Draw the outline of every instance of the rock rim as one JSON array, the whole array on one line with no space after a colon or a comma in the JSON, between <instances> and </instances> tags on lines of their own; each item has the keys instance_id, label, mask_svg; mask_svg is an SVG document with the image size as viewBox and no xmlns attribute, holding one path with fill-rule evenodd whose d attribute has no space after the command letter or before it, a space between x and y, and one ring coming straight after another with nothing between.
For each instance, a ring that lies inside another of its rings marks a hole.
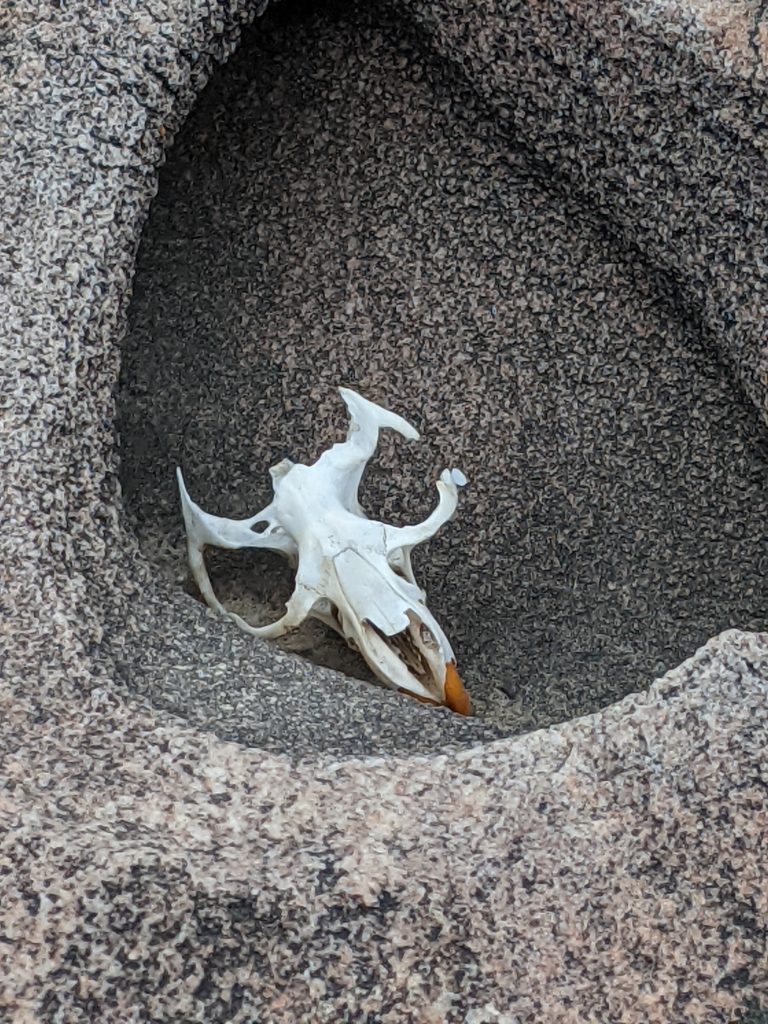
<instances>
[{"instance_id":1,"label":"rock rim","mask_svg":"<svg viewBox=\"0 0 768 1024\"><path fill-rule=\"evenodd\" d=\"M136 249L164 151L215 66L233 51L255 5L171 1L134 10L80 2L47 10L23 1L3 16L2 175L5 222L0 251L4 400L0 453L4 483L4 635L0 888L0 1008L8 1020L405 1021L731 1020L739 1010L768 1001L767 792L768 637L730 630L648 689L595 715L526 736L471 744L432 756L288 758L227 741L126 695L103 651L104 631L129 620L154 582L123 517L117 480L113 396ZM768 365L763 337L765 309L765 27L757 4L665 3L543 3L496 9L448 1L406 5L446 60L459 60L485 98L542 165L603 211L626 240L672 274L764 419L768 407ZM681 108L700 130L676 133ZM269 654L255 672L271 672Z\"/></svg>"}]
</instances>

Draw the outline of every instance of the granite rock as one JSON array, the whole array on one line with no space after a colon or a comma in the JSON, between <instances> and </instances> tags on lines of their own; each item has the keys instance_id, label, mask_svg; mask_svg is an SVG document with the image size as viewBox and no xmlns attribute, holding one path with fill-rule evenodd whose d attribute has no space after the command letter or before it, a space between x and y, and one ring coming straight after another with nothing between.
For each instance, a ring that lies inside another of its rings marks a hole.
<instances>
[{"instance_id":1,"label":"granite rock","mask_svg":"<svg viewBox=\"0 0 768 1024\"><path fill-rule=\"evenodd\" d=\"M464 724L233 634L182 591L159 555L153 561L119 481L116 391L137 249L166 149L217 65L233 52L257 5L170 0L146 5L38 5L24 0L0 14L3 229L0 237L3 409L0 456L3 483L0 852L0 1019L11 1021L403 1021L496 1024L535 1021L731 1021L768 1003L768 804L768 637L734 628L710 640L679 666L606 708L522 735L502 736L491 718ZM670 307L714 349L733 380L731 415L741 438L763 430L766 408L764 205L765 33L759 4L737 4L727 13L704 2L471 4L422 0L397 8L461 96L553 191L603 216L608 237L674 286ZM746 580L761 558L764 535L748 536L741 554ZM539 207L548 225L555 199Z\"/></svg>"},{"instance_id":2,"label":"granite rock","mask_svg":"<svg viewBox=\"0 0 768 1024\"><path fill-rule=\"evenodd\" d=\"M180 463L205 507L241 516L270 499L268 468L287 455L309 461L344 431L344 416L335 388L341 380L414 418L424 434L418 445L387 438L364 480L365 505L389 521L410 521L428 513L433 481L444 465L459 464L470 479L455 520L415 556L433 608L449 632L480 719L508 735L590 713L646 685L725 628L761 629L768 618L768 554L755 558L755 542L768 518L768 434L682 283L625 237L619 214L606 216L596 195L585 196L515 142L466 75L460 76L413 21L379 5L303 11L292 5L265 16L203 96L176 141L142 237L117 398L122 485L127 514L165 596L141 603L149 612L147 628L109 631L129 683L170 709L194 708L234 738L264 727L257 703L231 721L232 671L223 688L173 668L187 662L166 638L189 635L190 601L183 591L186 557L173 470ZM276 618L291 589L277 557L219 557L216 590L258 623ZM413 717L406 707L381 703L381 715L356 749L384 752L396 733L402 750L435 750L435 727L453 731L457 722ZM330 715L324 689L321 705L289 720L311 722L300 748L355 750L349 729ZM359 677L362 663L317 632L299 638L302 654ZM278 700L287 691L282 677L259 685L262 700ZM295 730L287 743L270 711L272 749L297 748ZM366 686L359 700L377 699Z\"/></svg>"}]
</instances>

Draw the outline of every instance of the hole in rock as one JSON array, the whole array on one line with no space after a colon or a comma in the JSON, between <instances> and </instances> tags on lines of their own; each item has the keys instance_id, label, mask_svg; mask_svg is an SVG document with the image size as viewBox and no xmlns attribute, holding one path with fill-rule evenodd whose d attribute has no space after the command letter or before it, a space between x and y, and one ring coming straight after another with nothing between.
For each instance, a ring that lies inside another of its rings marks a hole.
<instances>
[{"instance_id":1,"label":"hole in rock","mask_svg":"<svg viewBox=\"0 0 768 1024\"><path fill-rule=\"evenodd\" d=\"M674 284L615 242L610 230L562 188L554 188L507 138L458 73L442 67L416 30L378 5L307 11L286 2L258 21L228 65L217 72L170 151L139 253L119 398L125 502L147 558L184 602L185 556L173 467L182 465L192 497L210 512L238 518L254 512L271 497L268 468L286 456L308 462L341 436L347 421L335 387L346 383L407 417L423 434L418 445L383 435L379 456L366 475L363 500L369 510L399 523L420 519L435 501L434 482L443 466L460 466L469 479L455 520L414 556L415 571L455 648L479 716L506 731L524 730L595 710L643 687L725 627L762 628L768 616L768 552L757 545L768 515L768 444L764 428L678 298ZM285 567L276 556L219 554L214 565L219 593L277 615L291 584ZM301 655L358 676L361 663L321 627Z\"/></svg>"},{"instance_id":2,"label":"hole in rock","mask_svg":"<svg viewBox=\"0 0 768 1024\"><path fill-rule=\"evenodd\" d=\"M260 626L276 621L285 611L285 605L294 588L295 574L284 559L276 553L254 550L228 551L208 549L206 563L215 593L226 608L242 617L249 625ZM306 657L318 664L332 668L354 678L374 682L375 677L361 657L348 647L330 627L314 619L308 619L297 629L276 641L282 650ZM187 593L202 600L196 585L190 575L186 582Z\"/></svg>"}]
</instances>

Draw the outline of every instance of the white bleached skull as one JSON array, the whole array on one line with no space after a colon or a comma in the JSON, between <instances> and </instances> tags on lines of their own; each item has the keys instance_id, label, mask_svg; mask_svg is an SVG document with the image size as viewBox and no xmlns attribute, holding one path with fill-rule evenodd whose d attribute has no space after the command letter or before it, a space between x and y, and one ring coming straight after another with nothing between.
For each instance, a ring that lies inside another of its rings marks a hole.
<instances>
[{"instance_id":1,"label":"white bleached skull","mask_svg":"<svg viewBox=\"0 0 768 1024\"><path fill-rule=\"evenodd\" d=\"M351 417L346 441L335 445L310 466L284 460L270 470L274 489L273 501L258 514L243 520L232 520L207 514L189 498L180 468L177 472L191 569L207 605L232 619L242 630L262 638L276 638L299 626L310 615L338 631L385 685L464 714L471 714L469 698L456 671L454 654L446 635L426 606L426 593L416 584L411 564L411 549L429 539L455 514L459 487L467 482L459 470L444 470L437 483L440 502L428 518L415 526L395 527L367 518L358 501L358 490L366 464L375 452L380 429L389 428L410 439L418 439L418 432L403 418L372 403L348 388L339 389ZM227 549L266 548L283 554L296 571L295 588L283 616L272 624L256 628L222 606L213 590L203 555L207 545Z\"/></svg>"}]
</instances>

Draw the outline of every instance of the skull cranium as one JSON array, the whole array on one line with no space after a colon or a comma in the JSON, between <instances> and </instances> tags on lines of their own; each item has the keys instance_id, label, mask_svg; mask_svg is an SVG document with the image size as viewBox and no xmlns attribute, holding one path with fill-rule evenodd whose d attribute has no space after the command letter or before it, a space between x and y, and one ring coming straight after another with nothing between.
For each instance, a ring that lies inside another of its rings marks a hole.
<instances>
[{"instance_id":1,"label":"skull cranium","mask_svg":"<svg viewBox=\"0 0 768 1024\"><path fill-rule=\"evenodd\" d=\"M242 630L262 638L276 638L299 626L308 617L317 618L341 634L385 685L408 693L421 700L443 704L462 714L471 714L469 698L457 674L452 646L426 605L424 592L416 583L411 564L411 549L432 537L457 509L458 488L467 482L459 470L444 470L437 483L440 502L428 518L415 526L395 527L367 518L358 501L358 490L365 466L376 450L380 428L390 428L410 439L419 439L416 430L403 418L371 402L346 387L339 389L351 417L347 439L328 450L312 465L295 464L287 459L270 469L274 491L273 501L258 514L240 521L209 515L189 498L180 468L177 472L191 570L207 605L232 619ZM266 548L283 554L296 571L295 588L283 616L274 623L257 628L223 607L214 593L203 556L206 545L227 549Z\"/></svg>"}]
</instances>

